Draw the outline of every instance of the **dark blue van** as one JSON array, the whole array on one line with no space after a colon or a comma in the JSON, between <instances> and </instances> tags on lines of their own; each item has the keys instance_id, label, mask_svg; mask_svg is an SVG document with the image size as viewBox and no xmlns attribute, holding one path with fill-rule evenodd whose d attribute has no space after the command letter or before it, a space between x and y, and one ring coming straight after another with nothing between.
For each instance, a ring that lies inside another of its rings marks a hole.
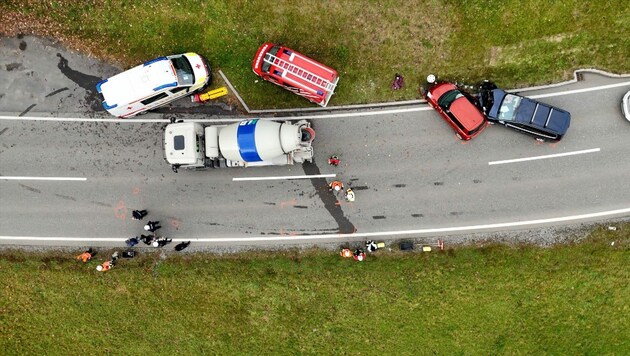
<instances>
[{"instance_id":1,"label":"dark blue van","mask_svg":"<svg viewBox=\"0 0 630 356\"><path fill-rule=\"evenodd\" d=\"M508 93L498 88L492 82L484 81L480 87L480 92L478 97L481 108L488 120L499 123L505 126L533 136L538 140L543 141L559 141L567 131L570 125L571 117L570 113L566 111L519 95Z\"/></svg>"}]
</instances>

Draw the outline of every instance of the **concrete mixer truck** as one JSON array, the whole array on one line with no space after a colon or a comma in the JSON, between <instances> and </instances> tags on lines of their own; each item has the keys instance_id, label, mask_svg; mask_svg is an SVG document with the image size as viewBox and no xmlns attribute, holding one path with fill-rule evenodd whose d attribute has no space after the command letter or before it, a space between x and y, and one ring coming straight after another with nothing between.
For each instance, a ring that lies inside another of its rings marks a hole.
<instances>
[{"instance_id":1,"label":"concrete mixer truck","mask_svg":"<svg viewBox=\"0 0 630 356\"><path fill-rule=\"evenodd\" d=\"M254 119L227 125L213 125L205 126L197 122L174 122L166 126L164 133L164 158L176 173L179 168L201 169L210 168L243 167L277 165L291 165L295 163L312 162L313 156L312 142L315 136L315 132L307 120L301 120L294 123L287 121L282 122Z\"/></svg>"}]
</instances>

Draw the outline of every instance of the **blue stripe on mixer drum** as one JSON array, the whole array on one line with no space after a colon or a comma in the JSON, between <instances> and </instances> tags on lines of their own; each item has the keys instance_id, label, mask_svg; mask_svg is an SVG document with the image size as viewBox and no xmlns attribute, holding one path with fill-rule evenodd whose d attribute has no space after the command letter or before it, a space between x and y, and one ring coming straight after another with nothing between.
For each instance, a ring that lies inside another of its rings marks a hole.
<instances>
[{"instance_id":1,"label":"blue stripe on mixer drum","mask_svg":"<svg viewBox=\"0 0 630 356\"><path fill-rule=\"evenodd\" d=\"M237 134L237 140L239 148L239 152L242 158L246 162L257 162L262 161L257 151L255 139L255 133L256 125L258 120L248 120L240 123L238 127Z\"/></svg>"}]
</instances>

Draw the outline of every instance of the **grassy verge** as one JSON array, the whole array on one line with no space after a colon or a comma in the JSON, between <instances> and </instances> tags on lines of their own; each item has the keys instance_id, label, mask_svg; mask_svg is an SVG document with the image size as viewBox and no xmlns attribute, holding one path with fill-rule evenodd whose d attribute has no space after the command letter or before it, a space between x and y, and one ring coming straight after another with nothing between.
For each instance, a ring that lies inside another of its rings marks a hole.
<instances>
[{"instance_id":1,"label":"grassy verge","mask_svg":"<svg viewBox=\"0 0 630 356\"><path fill-rule=\"evenodd\" d=\"M364 353L369 354L497 354L627 354L630 350L630 283L630 223L615 231L597 228L585 242L548 248L491 245L459 248L442 253L409 254L381 251L362 264L322 251L266 253L220 257L204 255L161 259L158 254L148 254L136 259L123 261L107 274L94 271L95 261L83 266L68 255L3 252L0 256L0 346L5 354L63 354L81 348L97 355L107 352L130 354L191 354L196 353L233 354L317 353L322 354Z\"/></svg>"},{"instance_id":2,"label":"grassy verge","mask_svg":"<svg viewBox=\"0 0 630 356\"><path fill-rule=\"evenodd\" d=\"M507 88L567 79L573 70L580 67L597 67L617 72L627 72L630 68L630 9L625 0L593 1L570 0L551 2L544 0L412 0L346 1L316 2L300 0L270 2L241 0L221 1L166 0L158 2L145 0L120 1L26 0L7 0L0 4L5 22L15 19L16 26L4 25L7 32L31 30L64 39L75 47L84 49L104 58L116 59L129 66L160 55L190 51L199 52L209 58L214 68L225 72L252 108L308 106L309 102L268 83L259 82L251 70L251 61L258 46L266 40L284 44L336 68L341 74L340 84L332 105L417 98L417 85L430 71L446 78L461 79L472 82L489 77ZM396 71L406 77L406 89L393 92L389 87Z\"/></svg>"}]
</instances>

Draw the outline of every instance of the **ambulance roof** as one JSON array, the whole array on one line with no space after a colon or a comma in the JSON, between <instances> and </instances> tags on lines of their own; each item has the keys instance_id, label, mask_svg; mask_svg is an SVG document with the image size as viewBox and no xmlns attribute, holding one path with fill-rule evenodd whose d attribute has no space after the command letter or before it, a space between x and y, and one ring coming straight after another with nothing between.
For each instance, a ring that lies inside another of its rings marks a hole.
<instances>
[{"instance_id":1,"label":"ambulance roof","mask_svg":"<svg viewBox=\"0 0 630 356\"><path fill-rule=\"evenodd\" d=\"M177 76L170 60L166 57L159 57L107 79L97 85L97 90L102 93L105 101L109 107L116 105L125 105L145 98L165 88L177 86Z\"/></svg>"}]
</instances>

